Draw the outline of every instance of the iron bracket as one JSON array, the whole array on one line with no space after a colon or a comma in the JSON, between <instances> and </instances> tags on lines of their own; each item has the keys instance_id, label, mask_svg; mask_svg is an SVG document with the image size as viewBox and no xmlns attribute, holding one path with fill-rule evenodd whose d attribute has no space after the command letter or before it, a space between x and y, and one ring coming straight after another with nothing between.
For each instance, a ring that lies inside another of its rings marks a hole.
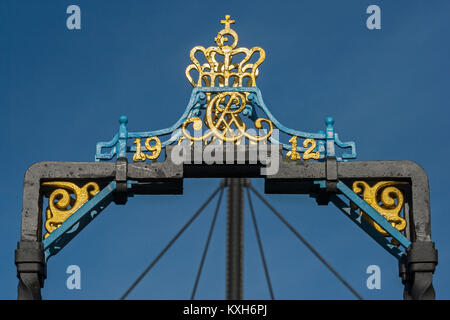
<instances>
[{"instance_id":1,"label":"iron bracket","mask_svg":"<svg viewBox=\"0 0 450 320\"><path fill-rule=\"evenodd\" d=\"M337 193L338 191L337 187L338 175L338 164L335 156L328 156L326 159L326 165L325 163L326 171L326 191L329 193Z\"/></svg>"},{"instance_id":2,"label":"iron bracket","mask_svg":"<svg viewBox=\"0 0 450 320\"><path fill-rule=\"evenodd\" d=\"M328 205L330 201L330 194L334 194L338 193L337 187L338 177L338 164L337 160L335 156L327 156L325 163L325 175L326 185L325 189L320 189L317 193L313 195L318 205Z\"/></svg>"},{"instance_id":3,"label":"iron bracket","mask_svg":"<svg viewBox=\"0 0 450 320\"><path fill-rule=\"evenodd\" d=\"M119 205L122 205L126 204L128 197L127 176L128 166L128 161L126 157L119 157L116 162L115 178L116 184L116 188L114 194L114 202Z\"/></svg>"}]
</instances>

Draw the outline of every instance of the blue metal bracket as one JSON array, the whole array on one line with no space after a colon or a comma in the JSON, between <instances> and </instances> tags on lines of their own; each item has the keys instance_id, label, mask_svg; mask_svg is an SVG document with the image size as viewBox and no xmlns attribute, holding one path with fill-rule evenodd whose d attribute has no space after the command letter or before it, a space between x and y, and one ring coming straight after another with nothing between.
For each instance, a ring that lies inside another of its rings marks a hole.
<instances>
[{"instance_id":1,"label":"blue metal bracket","mask_svg":"<svg viewBox=\"0 0 450 320\"><path fill-rule=\"evenodd\" d=\"M398 247L391 243L383 236L357 212L351 208L349 204L345 203L339 196L335 194L330 194L330 201L342 212L352 221L365 232L373 239L392 255L399 260L406 254L398 248Z\"/></svg>"},{"instance_id":2,"label":"blue metal bracket","mask_svg":"<svg viewBox=\"0 0 450 320\"><path fill-rule=\"evenodd\" d=\"M391 237L399 242L404 248L408 248L412 243L399 231L395 228L381 215L371 206L364 200L355 193L341 181L337 181L337 189L343 193L345 197L346 197L369 216L374 221L384 229ZM355 220L357 213L352 213L352 210L339 198L330 196L330 200L343 212L386 249L390 253L398 258L401 257L398 252L394 251L391 245L387 245L387 240L382 242L380 238L374 238L374 232L378 233L376 230L372 231L364 226L367 222L361 222L365 219L359 219L360 221ZM313 182L319 185L322 189L326 189L326 180L318 180ZM369 225L372 229L374 228Z\"/></svg>"},{"instance_id":3,"label":"blue metal bracket","mask_svg":"<svg viewBox=\"0 0 450 320\"><path fill-rule=\"evenodd\" d=\"M60 225L61 226L51 233L43 242L46 261L52 256L57 253L69 242L88 224L102 211L110 204L113 199L113 193L116 187L116 182L112 181L91 199L82 206Z\"/></svg>"},{"instance_id":4,"label":"blue metal bracket","mask_svg":"<svg viewBox=\"0 0 450 320\"><path fill-rule=\"evenodd\" d=\"M337 181L337 189L343 193L345 197L346 197L363 211L375 222L387 232L391 237L399 242L404 248L408 248L412 243L399 231L395 228L381 215L371 206L364 200L355 193L341 181ZM326 188L326 180L319 180L314 182L324 189ZM338 203L340 207L345 208Z\"/></svg>"},{"instance_id":5,"label":"blue metal bracket","mask_svg":"<svg viewBox=\"0 0 450 320\"><path fill-rule=\"evenodd\" d=\"M113 159L115 157L121 157L125 156L127 152L132 153L136 152L136 146L131 144L127 146L127 140L130 139L156 137L160 138L162 148L177 143L178 139L183 136L181 129L184 122L191 117L197 117L207 108L207 94L225 92L242 92L248 94L247 98L248 102L242 114L253 120L258 119L257 110L263 113L262 117L266 118L271 121L275 128L288 135L306 139L313 139L317 140L317 145L314 151L318 151L322 160L326 158L336 156L337 161L345 161L356 158L356 146L354 141L344 142L340 141L338 134L334 132L334 120L331 116L325 119L326 126L325 131L319 131L316 133L310 133L296 130L285 127L274 117L265 104L262 97L261 92L257 87L197 87L192 90L189 102L184 112L179 120L173 126L160 130L136 132L128 132L127 125L128 120L126 116L122 116L119 120L120 124L119 131L109 142L97 142L96 149L95 161L105 161ZM271 136L268 141L273 144L281 144L284 150L291 150L292 146L289 144L283 143ZM336 155L335 148L350 149L350 151L341 155ZM297 152L305 152L307 148L303 148L301 144L297 146ZM162 139L160 137L170 135L168 138Z\"/></svg>"},{"instance_id":6,"label":"blue metal bracket","mask_svg":"<svg viewBox=\"0 0 450 320\"><path fill-rule=\"evenodd\" d=\"M84 204L66 220L61 225L61 226L51 233L43 242L45 254L45 260L47 261L51 256L55 255L67 244L103 210L113 201L113 193L116 188L116 182L112 181L92 198ZM127 181L127 188L131 189L135 181Z\"/></svg>"}]
</instances>

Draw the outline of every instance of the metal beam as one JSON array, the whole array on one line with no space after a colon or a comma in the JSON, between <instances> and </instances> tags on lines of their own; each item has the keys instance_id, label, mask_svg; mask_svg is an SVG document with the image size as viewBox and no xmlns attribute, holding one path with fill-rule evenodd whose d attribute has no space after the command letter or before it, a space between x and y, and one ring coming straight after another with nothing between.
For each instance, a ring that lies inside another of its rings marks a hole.
<instances>
[{"instance_id":1,"label":"metal beam","mask_svg":"<svg viewBox=\"0 0 450 320\"><path fill-rule=\"evenodd\" d=\"M238 178L231 178L226 180L228 188L227 195L227 250L226 283L226 300L241 300L243 297L243 258L244 236L243 205L243 185L246 179Z\"/></svg>"},{"instance_id":2,"label":"metal beam","mask_svg":"<svg viewBox=\"0 0 450 320\"><path fill-rule=\"evenodd\" d=\"M324 190L313 181L318 180L331 180L346 183L356 180L374 181L390 179L408 182L411 190L408 202L407 219L410 228L406 235L411 244L400 264L400 274L405 285L405 299L430 299L435 297L432 285L432 277L437 261L437 252L431 239L429 192L428 178L424 170L417 164L411 161L369 161L337 162L333 168L334 178L330 176L330 171L326 161L310 162L285 162L280 151L278 172L270 176L263 176L260 171L264 166L260 160L253 164L248 161L246 154L244 163L218 164L175 164L170 158L172 147L166 147L166 160L162 162L148 163L130 163L122 173L124 181L133 180L137 182L129 192L137 194L182 194L183 178L208 177L215 176L240 178L230 180L229 196L227 274L227 298L242 299L243 214L242 183L244 177L265 177L265 193L282 193L313 194ZM69 181L79 183L93 180L104 186L117 179L117 164L113 162L39 162L31 166L25 174L23 198L21 236L16 252L16 262L19 281L19 297L27 299L40 299L40 290L46 276L46 264L42 239L42 213L43 191L41 183L47 181ZM327 188L323 203L327 203L334 190ZM344 206L340 206L341 211L348 212Z\"/></svg>"}]
</instances>

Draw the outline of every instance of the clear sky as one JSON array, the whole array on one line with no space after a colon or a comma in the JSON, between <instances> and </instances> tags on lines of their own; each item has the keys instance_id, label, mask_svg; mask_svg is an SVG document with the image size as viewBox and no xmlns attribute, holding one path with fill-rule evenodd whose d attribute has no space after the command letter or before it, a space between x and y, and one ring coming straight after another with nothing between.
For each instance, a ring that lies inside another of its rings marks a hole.
<instances>
[{"instance_id":1,"label":"clear sky","mask_svg":"<svg viewBox=\"0 0 450 320\"><path fill-rule=\"evenodd\" d=\"M70 161L94 161L96 141L109 141L117 131L119 115L128 115L130 131L154 130L170 126L180 117L188 102L191 87L184 75L191 48L196 45L210 46L221 27L219 21L227 13L233 17L242 47L262 46L268 56L260 68L258 85L268 106L277 119L287 127L312 132L324 129L324 118L331 115L336 119L335 128L343 141L354 140L357 144L358 160L414 160L424 167L430 178L432 225L432 236L440 253L434 283L438 299L450 299L450 276L446 272L450 262L448 228L450 224L448 205L449 116L450 86L449 1L249 1L85 1L24 1L2 0L0 4L0 106L2 113L0 140L2 177L0 204L0 299L15 299L17 285L14 250L19 239L23 179L26 169L34 162L45 160ZM126 206L111 205L56 256L50 259L43 295L47 299L118 299L207 196L218 183L219 179L185 179L183 196L138 196L130 198ZM265 195L365 299L401 299L403 291L395 259L333 207L319 207L307 195ZM275 295L279 299L353 299L352 294L255 198L254 200ZM213 203L129 296L134 299L189 299L214 207ZM223 299L225 295L225 207L220 214L197 294L201 299ZM246 202L245 235L244 298L266 300L269 296ZM80 266L82 274L82 290L68 290L66 268L74 264ZM71 3L81 7L81 30L67 30L66 9ZM381 6L381 30L368 30L366 9L371 3ZM368 290L366 268L374 264L380 266L382 274L381 290ZM254 180L253 185L262 192L264 181Z\"/></svg>"}]
</instances>

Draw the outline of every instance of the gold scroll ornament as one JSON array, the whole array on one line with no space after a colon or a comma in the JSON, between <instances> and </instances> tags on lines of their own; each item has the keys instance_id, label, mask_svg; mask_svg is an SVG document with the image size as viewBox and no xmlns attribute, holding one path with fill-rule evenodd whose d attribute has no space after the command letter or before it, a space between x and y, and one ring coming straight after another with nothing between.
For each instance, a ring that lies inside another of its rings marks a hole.
<instances>
[{"instance_id":1,"label":"gold scroll ornament","mask_svg":"<svg viewBox=\"0 0 450 320\"><path fill-rule=\"evenodd\" d=\"M46 238L55 230L60 227L62 223L81 207L85 203L98 193L100 189L97 183L93 182L86 183L83 187L79 187L74 183L62 181L53 181L51 182L43 182L42 186L51 186L59 188L53 191L52 191L49 197L49 203L46 212L46 217L45 228L48 232L43 236ZM73 194L75 198L70 195Z\"/></svg>"},{"instance_id":2,"label":"gold scroll ornament","mask_svg":"<svg viewBox=\"0 0 450 320\"><path fill-rule=\"evenodd\" d=\"M401 211L404 203L404 197L401 191L392 185L407 184L406 182L390 181L382 181L377 183L371 187L366 181L355 181L352 187L353 191L360 196L379 213L395 228L400 231L403 231L406 227L406 220L399 215ZM378 232L384 236L389 236L389 234L375 222L365 213L361 210L362 215Z\"/></svg>"}]
</instances>

